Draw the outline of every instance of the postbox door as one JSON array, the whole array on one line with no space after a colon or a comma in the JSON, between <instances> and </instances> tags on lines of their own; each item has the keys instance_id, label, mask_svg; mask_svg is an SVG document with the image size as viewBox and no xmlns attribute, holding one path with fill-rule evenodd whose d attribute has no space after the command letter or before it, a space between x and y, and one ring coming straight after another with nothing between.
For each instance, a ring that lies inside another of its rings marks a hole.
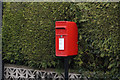
<instances>
[{"instance_id":1,"label":"postbox door","mask_svg":"<svg viewBox=\"0 0 120 80\"><path fill-rule=\"evenodd\" d=\"M59 56L63 56L67 55L66 50L66 41L67 37L66 30L65 28L56 28L56 55Z\"/></svg>"}]
</instances>

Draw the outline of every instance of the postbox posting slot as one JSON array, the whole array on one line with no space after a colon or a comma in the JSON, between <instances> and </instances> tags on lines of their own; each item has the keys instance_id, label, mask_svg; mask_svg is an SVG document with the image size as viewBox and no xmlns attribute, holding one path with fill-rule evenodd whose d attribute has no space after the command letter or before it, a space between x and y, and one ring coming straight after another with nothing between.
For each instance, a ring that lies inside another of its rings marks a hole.
<instances>
[{"instance_id":1,"label":"postbox posting slot","mask_svg":"<svg viewBox=\"0 0 120 80\"><path fill-rule=\"evenodd\" d=\"M63 36L66 35L66 26L56 26L56 36L63 35Z\"/></svg>"},{"instance_id":2,"label":"postbox posting slot","mask_svg":"<svg viewBox=\"0 0 120 80\"><path fill-rule=\"evenodd\" d=\"M58 29L66 29L64 28L55 28Z\"/></svg>"}]
</instances>

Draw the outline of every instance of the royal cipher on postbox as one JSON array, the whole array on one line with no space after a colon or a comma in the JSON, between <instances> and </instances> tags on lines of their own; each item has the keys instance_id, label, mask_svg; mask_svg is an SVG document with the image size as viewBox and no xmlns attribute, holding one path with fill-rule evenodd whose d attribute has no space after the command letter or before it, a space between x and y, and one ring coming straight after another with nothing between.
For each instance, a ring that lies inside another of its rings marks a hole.
<instances>
[{"instance_id":1,"label":"royal cipher on postbox","mask_svg":"<svg viewBox=\"0 0 120 80\"><path fill-rule=\"evenodd\" d=\"M60 57L64 56L62 57L77 55L78 53L78 30L77 26L75 22L67 21L56 21L55 24L55 46L56 50L55 48L56 54L56 56L62 56Z\"/></svg>"}]
</instances>

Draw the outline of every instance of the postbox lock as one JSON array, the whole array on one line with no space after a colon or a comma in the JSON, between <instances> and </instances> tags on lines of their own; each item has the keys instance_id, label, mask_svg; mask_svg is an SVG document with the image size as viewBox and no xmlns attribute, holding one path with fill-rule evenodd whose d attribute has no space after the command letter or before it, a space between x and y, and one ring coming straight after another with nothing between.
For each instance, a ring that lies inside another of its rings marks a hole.
<instances>
[{"instance_id":1,"label":"postbox lock","mask_svg":"<svg viewBox=\"0 0 120 80\"><path fill-rule=\"evenodd\" d=\"M62 37L62 36L63 35L59 36Z\"/></svg>"}]
</instances>

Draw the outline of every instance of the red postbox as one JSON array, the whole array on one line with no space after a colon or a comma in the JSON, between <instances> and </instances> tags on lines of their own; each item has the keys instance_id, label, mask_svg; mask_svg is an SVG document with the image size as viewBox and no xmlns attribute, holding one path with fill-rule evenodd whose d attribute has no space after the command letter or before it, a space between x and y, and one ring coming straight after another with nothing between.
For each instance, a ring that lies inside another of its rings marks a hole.
<instances>
[{"instance_id":1,"label":"red postbox","mask_svg":"<svg viewBox=\"0 0 120 80\"><path fill-rule=\"evenodd\" d=\"M78 30L77 26L75 22L65 21L56 21L55 26L55 44L56 50L55 48L56 52L56 56L64 56L62 57L77 55L78 53L78 43L77 45L78 41Z\"/></svg>"}]
</instances>

